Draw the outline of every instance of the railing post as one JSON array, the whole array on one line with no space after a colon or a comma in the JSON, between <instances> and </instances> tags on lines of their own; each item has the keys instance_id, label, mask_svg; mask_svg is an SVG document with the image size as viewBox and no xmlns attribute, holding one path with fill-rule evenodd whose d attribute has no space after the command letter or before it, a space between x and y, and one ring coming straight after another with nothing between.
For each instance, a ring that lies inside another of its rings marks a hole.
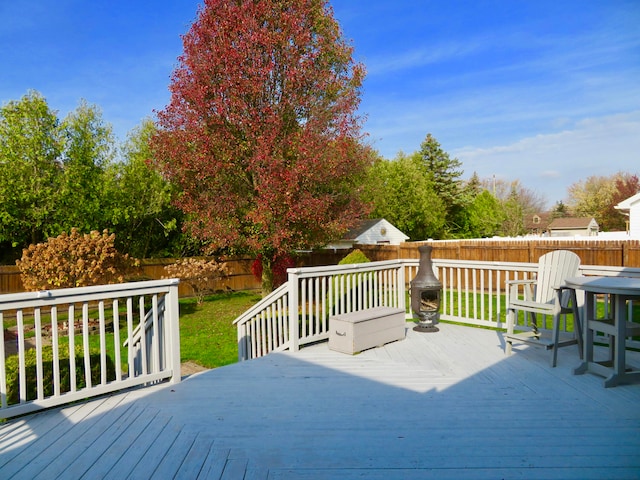
<instances>
[{"instance_id":1,"label":"railing post","mask_svg":"<svg viewBox=\"0 0 640 480\"><path fill-rule=\"evenodd\" d=\"M246 325L242 324L238 324L237 328L238 350L238 360L241 361L247 360L246 343L245 334L246 336Z\"/></svg>"},{"instance_id":2,"label":"railing post","mask_svg":"<svg viewBox=\"0 0 640 480\"><path fill-rule=\"evenodd\" d=\"M179 280L175 278L169 288L166 298L166 309L165 313L166 317L167 349L168 347L167 357L168 363L171 367L172 371L171 383L179 383L181 380L180 341L179 320L179 303L178 288Z\"/></svg>"},{"instance_id":3,"label":"railing post","mask_svg":"<svg viewBox=\"0 0 640 480\"><path fill-rule=\"evenodd\" d=\"M299 332L299 321L298 317L299 305L299 280L298 271L295 269L288 269L288 278L289 312L289 334L290 350L295 352L299 350L299 341L300 337Z\"/></svg>"},{"instance_id":4,"label":"railing post","mask_svg":"<svg viewBox=\"0 0 640 480\"><path fill-rule=\"evenodd\" d=\"M406 296L405 273L405 265L403 261L399 261L397 280L398 285L397 288L397 294L398 298L397 302L398 308L400 308L406 312Z\"/></svg>"}]
</instances>

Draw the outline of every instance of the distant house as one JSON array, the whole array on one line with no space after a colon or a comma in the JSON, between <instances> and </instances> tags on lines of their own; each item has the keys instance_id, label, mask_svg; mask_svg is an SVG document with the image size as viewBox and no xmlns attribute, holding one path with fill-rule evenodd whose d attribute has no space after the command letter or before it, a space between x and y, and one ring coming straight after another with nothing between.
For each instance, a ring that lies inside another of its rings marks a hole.
<instances>
[{"instance_id":1,"label":"distant house","mask_svg":"<svg viewBox=\"0 0 640 480\"><path fill-rule=\"evenodd\" d=\"M529 216L525 220L525 227L528 234L535 235L543 235L547 232L549 224L552 219L552 212L539 212Z\"/></svg>"},{"instance_id":2,"label":"distant house","mask_svg":"<svg viewBox=\"0 0 640 480\"><path fill-rule=\"evenodd\" d=\"M327 246L327 248L342 249L351 248L358 244L363 245L379 244L398 245L410 238L385 219L373 219L363 221L346 233L342 239Z\"/></svg>"},{"instance_id":3,"label":"distant house","mask_svg":"<svg viewBox=\"0 0 640 480\"><path fill-rule=\"evenodd\" d=\"M597 236L599 230L599 226L595 219L590 217L583 217L579 218L571 217L563 217L552 220L548 227L549 236L553 237L570 236Z\"/></svg>"},{"instance_id":4,"label":"distant house","mask_svg":"<svg viewBox=\"0 0 640 480\"><path fill-rule=\"evenodd\" d=\"M631 238L640 238L640 193L638 193L620 203L614 207L622 212L622 213L629 216L627 229Z\"/></svg>"}]
</instances>

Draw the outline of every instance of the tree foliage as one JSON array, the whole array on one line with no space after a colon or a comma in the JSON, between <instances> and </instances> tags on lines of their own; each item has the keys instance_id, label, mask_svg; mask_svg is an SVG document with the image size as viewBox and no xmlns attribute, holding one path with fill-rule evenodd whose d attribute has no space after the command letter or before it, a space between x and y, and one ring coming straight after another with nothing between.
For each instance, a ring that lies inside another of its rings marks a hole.
<instances>
[{"instance_id":1,"label":"tree foliage","mask_svg":"<svg viewBox=\"0 0 640 480\"><path fill-rule=\"evenodd\" d=\"M446 212L444 205L437 194L433 182L422 166L419 157L399 154L395 160L391 161L379 159L370 167L364 189L363 196L372 206L371 218L384 218L390 222L413 240L423 240L437 236L444 226Z\"/></svg>"},{"instance_id":2,"label":"tree foliage","mask_svg":"<svg viewBox=\"0 0 640 480\"><path fill-rule=\"evenodd\" d=\"M176 189L147 163L152 154L147 143L155 131L155 125L149 119L133 130L120 152L109 124L103 120L100 108L83 101L61 121L39 92L31 91L17 101L10 101L0 110L0 261L10 264L20 257L22 249L75 228L84 233L108 229L117 234L118 248L137 257L200 253L200 244L180 232L182 212L170 203Z\"/></svg>"},{"instance_id":3,"label":"tree foliage","mask_svg":"<svg viewBox=\"0 0 640 480\"><path fill-rule=\"evenodd\" d=\"M47 289L68 288L122 282L125 275L137 263L127 255L120 254L114 246L114 234L110 234L106 231L102 232L93 231L87 234L82 234L76 229L72 229L70 234L64 233L54 238L50 238L45 242L30 246L24 250L21 260L16 262L19 269L24 286L27 291L35 291Z\"/></svg>"},{"instance_id":4,"label":"tree foliage","mask_svg":"<svg viewBox=\"0 0 640 480\"><path fill-rule=\"evenodd\" d=\"M108 224L110 229L117 233L117 240L121 250L139 258L147 258L151 255L162 257L181 252L180 227L183 215L172 203L176 190L150 163L152 155L149 145L149 141L156 131L155 124L149 119L145 119L140 125L130 132L122 148L122 161L111 165L108 174L107 190L108 212Z\"/></svg>"},{"instance_id":5,"label":"tree foliage","mask_svg":"<svg viewBox=\"0 0 640 480\"><path fill-rule=\"evenodd\" d=\"M58 118L48 105L43 96L33 90L18 101L10 101L0 109L0 199L0 241L11 242L13 247L22 247L42 240L53 231L52 218L55 208L61 170L59 160L62 150Z\"/></svg>"},{"instance_id":6,"label":"tree foliage","mask_svg":"<svg viewBox=\"0 0 640 480\"><path fill-rule=\"evenodd\" d=\"M625 230L625 218L619 211L614 208L620 202L640 191L640 183L637 176L626 172L618 172L609 176L592 176L572 184L569 188L569 198L568 203L575 216L593 217L598 223L602 231Z\"/></svg>"},{"instance_id":7,"label":"tree foliage","mask_svg":"<svg viewBox=\"0 0 640 480\"><path fill-rule=\"evenodd\" d=\"M456 219L464 204L461 176L463 172L461 168L462 164L458 159L450 157L448 153L443 150L437 140L429 132L422 143L417 155L423 167L431 179L436 193L443 203L446 211L446 217L444 229L439 236L454 236L459 229Z\"/></svg>"},{"instance_id":8,"label":"tree foliage","mask_svg":"<svg viewBox=\"0 0 640 480\"><path fill-rule=\"evenodd\" d=\"M104 193L105 189L105 170L113 162L115 155L115 140L110 125L103 120L101 111L94 105L89 105L85 100L81 100L79 106L66 117L60 126L64 147L61 160L62 171L59 189L56 194L55 211L56 231L67 231L72 228L77 228L84 232L99 229L105 225L106 201Z\"/></svg>"},{"instance_id":9,"label":"tree foliage","mask_svg":"<svg viewBox=\"0 0 640 480\"><path fill-rule=\"evenodd\" d=\"M627 226L627 218L623 215L615 207L616 205L638 193L640 193L640 179L638 175L626 173L620 173L618 177L615 181L615 190L613 195L611 204L608 209L607 216L608 221L606 227L610 230L626 230Z\"/></svg>"},{"instance_id":10,"label":"tree foliage","mask_svg":"<svg viewBox=\"0 0 640 480\"><path fill-rule=\"evenodd\" d=\"M356 114L364 71L352 58L352 49L344 40L331 11L322 0L268 0L262 1L206 0L190 30L183 38L184 50L171 81L171 103L157 115L159 130L153 141L153 150L165 175L181 188L178 206L190 216L190 229L213 248L227 247L262 254L264 270L269 270L271 260L295 249L322 245L346 232L364 209L355 192L361 181L368 157L360 145L360 121Z\"/></svg>"},{"instance_id":11,"label":"tree foliage","mask_svg":"<svg viewBox=\"0 0 640 480\"><path fill-rule=\"evenodd\" d=\"M526 234L525 222L525 218L533 214L544 210L545 202L544 198L535 192L523 186L519 180L512 181L508 181L492 179L486 179L482 182L486 189L492 188L495 196L501 207L503 220L500 229L500 234L506 236L517 236Z\"/></svg>"},{"instance_id":12,"label":"tree foliage","mask_svg":"<svg viewBox=\"0 0 640 480\"><path fill-rule=\"evenodd\" d=\"M467 238L485 238L494 236L500 233L505 221L505 212L497 198L492 195L488 190L483 189L478 193L472 196L462 212L466 221L466 229L464 230Z\"/></svg>"}]
</instances>

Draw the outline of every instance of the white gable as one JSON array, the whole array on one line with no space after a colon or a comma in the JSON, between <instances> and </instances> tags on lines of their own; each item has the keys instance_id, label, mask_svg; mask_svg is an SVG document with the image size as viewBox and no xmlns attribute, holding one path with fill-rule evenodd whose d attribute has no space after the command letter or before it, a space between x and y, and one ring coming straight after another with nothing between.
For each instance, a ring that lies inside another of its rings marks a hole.
<instances>
[{"instance_id":1,"label":"white gable","mask_svg":"<svg viewBox=\"0 0 640 480\"><path fill-rule=\"evenodd\" d=\"M638 193L633 196L616 205L615 208L624 212L628 212L629 218L629 234L631 238L640 238L640 193Z\"/></svg>"},{"instance_id":2,"label":"white gable","mask_svg":"<svg viewBox=\"0 0 640 480\"><path fill-rule=\"evenodd\" d=\"M619 203L615 208L621 210L628 210L633 207L632 206L640 204L640 192L631 197Z\"/></svg>"},{"instance_id":3,"label":"white gable","mask_svg":"<svg viewBox=\"0 0 640 480\"><path fill-rule=\"evenodd\" d=\"M410 238L385 219L381 219L376 223L370 227L355 238L355 242L361 244L383 244L398 245Z\"/></svg>"}]
</instances>

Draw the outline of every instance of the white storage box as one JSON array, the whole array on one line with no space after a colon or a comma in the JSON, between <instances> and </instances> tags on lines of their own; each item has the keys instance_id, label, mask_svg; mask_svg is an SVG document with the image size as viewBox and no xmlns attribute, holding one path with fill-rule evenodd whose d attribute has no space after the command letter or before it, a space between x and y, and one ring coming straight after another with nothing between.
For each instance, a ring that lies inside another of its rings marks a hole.
<instances>
[{"instance_id":1,"label":"white storage box","mask_svg":"<svg viewBox=\"0 0 640 480\"><path fill-rule=\"evenodd\" d=\"M351 313L331 316L329 322L330 331L329 340L329 349L344 353L353 354L374 347L405 338L405 313L403 309L387 307L376 307Z\"/></svg>"}]
</instances>

